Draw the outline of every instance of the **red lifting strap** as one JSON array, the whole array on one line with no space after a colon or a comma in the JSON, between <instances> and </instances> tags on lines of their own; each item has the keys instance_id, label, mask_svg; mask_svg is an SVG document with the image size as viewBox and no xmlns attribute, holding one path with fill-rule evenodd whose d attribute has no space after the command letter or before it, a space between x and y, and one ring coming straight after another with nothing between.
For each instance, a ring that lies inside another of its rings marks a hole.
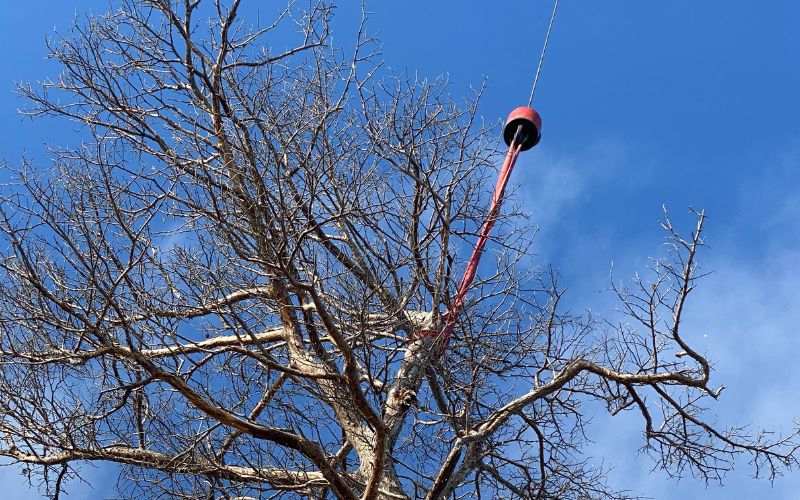
<instances>
[{"instance_id":1,"label":"red lifting strap","mask_svg":"<svg viewBox=\"0 0 800 500\"><path fill-rule=\"evenodd\" d=\"M534 109L522 107L514 110L508 118L504 135L509 147L495 187L494 194L489 212L480 232L479 237L467 265L452 306L443 316L445 326L440 330L421 330L412 338L421 338L433 336L442 336L443 342L440 352L448 345L456 320L462 309L466 296L475 276L479 262L493 227L497 219L510 176L520 152L534 146L539 141L541 125L541 119Z\"/></svg>"}]
</instances>

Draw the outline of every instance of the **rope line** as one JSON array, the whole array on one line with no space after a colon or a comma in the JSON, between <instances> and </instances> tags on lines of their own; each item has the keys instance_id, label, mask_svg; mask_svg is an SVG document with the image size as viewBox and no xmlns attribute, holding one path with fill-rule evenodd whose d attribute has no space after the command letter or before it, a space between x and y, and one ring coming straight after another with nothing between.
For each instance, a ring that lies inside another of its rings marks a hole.
<instances>
[{"instance_id":1,"label":"rope line","mask_svg":"<svg viewBox=\"0 0 800 500\"><path fill-rule=\"evenodd\" d=\"M521 150L521 145L516 135L509 147L496 184L489 212L481 228L478 240L471 255L459 286L452 306L443 316L444 327L440 329L418 331L412 339L438 336L443 339L439 351L440 356L446 348L458 317L461 311L476 273L482 255L492 229L499 215L506 188L511 174Z\"/></svg>"},{"instance_id":2,"label":"rope line","mask_svg":"<svg viewBox=\"0 0 800 500\"><path fill-rule=\"evenodd\" d=\"M468 262L452 305L441 317L442 323L442 328L424 329L412 334L409 340L413 340L431 337L438 337L442 339L438 354L442 354L448 345L458 317L462 309L470 288L477 272L478 266L493 227L499 215L505 192L512 171L515 165L525 139L519 138L523 128L519 124L517 130L512 140L500 171L489 211L480 230L479 236ZM534 78L527 107L531 107L538 83L559 5L559 0L554 0L553 8L543 46Z\"/></svg>"},{"instance_id":3,"label":"rope line","mask_svg":"<svg viewBox=\"0 0 800 500\"><path fill-rule=\"evenodd\" d=\"M529 98L528 107L531 107L533 102L534 96L538 83L543 64L551 35L559 4L559 0L555 0L546 35L536 71Z\"/></svg>"}]
</instances>

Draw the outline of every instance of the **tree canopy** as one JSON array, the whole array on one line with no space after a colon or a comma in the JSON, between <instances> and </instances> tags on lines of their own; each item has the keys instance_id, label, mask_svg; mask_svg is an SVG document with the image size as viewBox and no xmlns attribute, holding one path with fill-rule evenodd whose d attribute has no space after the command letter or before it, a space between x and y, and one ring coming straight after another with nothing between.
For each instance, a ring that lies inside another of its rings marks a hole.
<instances>
[{"instance_id":1,"label":"tree canopy","mask_svg":"<svg viewBox=\"0 0 800 500\"><path fill-rule=\"evenodd\" d=\"M758 473L770 477L796 464L797 437L716 427L705 406L721 394L710 380L710 364L681 328L684 308L702 275L697 258L703 246L704 212L684 235L663 214L667 253L626 285L613 288L625 317L618 321L562 309L564 289L555 270L532 259L533 232L521 207L507 206L501 214L485 260L450 339L418 333L439 329L488 208L488 188L500 158L497 128L479 119L480 88L467 101L450 98L445 81L425 81L383 69L363 22L352 48L334 45L331 29L332 4L317 2L276 12L271 20L243 18L239 0L123 0L110 13L83 21L48 47L63 69L58 79L21 87L34 116L66 118L81 126L82 145L54 152L53 165L16 167L0 199L0 455L30 467L30 477L56 498L88 461L120 464L120 493L133 497L488 498L629 498L605 485L604 472L583 454L587 401L601 402L611 414L634 412L640 416L644 449L657 468L718 479L740 454L748 454ZM283 50L270 41L293 26L293 43Z\"/></svg>"}]
</instances>

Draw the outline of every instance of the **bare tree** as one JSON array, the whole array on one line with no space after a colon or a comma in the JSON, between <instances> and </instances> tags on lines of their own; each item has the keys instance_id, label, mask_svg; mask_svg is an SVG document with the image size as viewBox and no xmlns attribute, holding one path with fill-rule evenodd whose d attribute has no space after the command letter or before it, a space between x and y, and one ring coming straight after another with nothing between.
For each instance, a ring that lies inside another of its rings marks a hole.
<instances>
[{"instance_id":1,"label":"bare tree","mask_svg":"<svg viewBox=\"0 0 800 500\"><path fill-rule=\"evenodd\" d=\"M242 18L240 0L124 0L111 14L87 19L48 47L64 71L57 80L23 88L32 115L67 117L82 126L82 145L55 152L51 170L23 165L2 194L0 318L0 455L29 467L31 479L56 498L87 462L114 462L121 467L119 491L132 497L495 498L626 498L604 486L603 473L584 456L584 401L602 401L613 415L628 410L641 414L645 449L666 471L719 479L739 454L748 454L760 473L770 477L795 464L796 436L752 435L747 428L720 430L704 420L704 404L720 395L709 383L710 366L680 331L683 308L701 275L695 257L702 246L703 212L689 236L681 236L665 218L669 254L628 285L614 288L628 319L615 323L560 311L564 293L553 270L534 266L528 252L532 234L520 213L503 211L491 244L496 259L483 267L451 339L418 333L439 328L486 210L486 185L498 161L494 128L481 125L476 111L480 88L468 102L449 99L444 82L393 76L376 64L374 43L361 27L351 51L336 48L330 40L331 6L321 2L299 10L290 5L268 25ZM268 40L281 39L294 24L297 44L277 51Z\"/></svg>"}]
</instances>

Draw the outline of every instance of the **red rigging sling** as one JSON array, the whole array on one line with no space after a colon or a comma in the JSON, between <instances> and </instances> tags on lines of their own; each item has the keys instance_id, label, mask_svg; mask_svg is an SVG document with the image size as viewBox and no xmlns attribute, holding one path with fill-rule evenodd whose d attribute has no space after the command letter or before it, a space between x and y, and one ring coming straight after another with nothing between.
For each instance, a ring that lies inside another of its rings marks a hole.
<instances>
[{"instance_id":1,"label":"red rigging sling","mask_svg":"<svg viewBox=\"0 0 800 500\"><path fill-rule=\"evenodd\" d=\"M436 336L442 340L441 351L446 347L471 285L474 279L480 259L490 235L493 226L497 219L510 176L520 152L530 149L538 144L541 138L542 121L540 115L531 107L541 71L557 11L559 0L555 0L546 35L527 106L518 107L511 112L506 121L503 131L503 138L509 148L499 174L488 214L484 222L451 306L443 316L443 327L439 330L422 330L417 333L416 338Z\"/></svg>"}]
</instances>

